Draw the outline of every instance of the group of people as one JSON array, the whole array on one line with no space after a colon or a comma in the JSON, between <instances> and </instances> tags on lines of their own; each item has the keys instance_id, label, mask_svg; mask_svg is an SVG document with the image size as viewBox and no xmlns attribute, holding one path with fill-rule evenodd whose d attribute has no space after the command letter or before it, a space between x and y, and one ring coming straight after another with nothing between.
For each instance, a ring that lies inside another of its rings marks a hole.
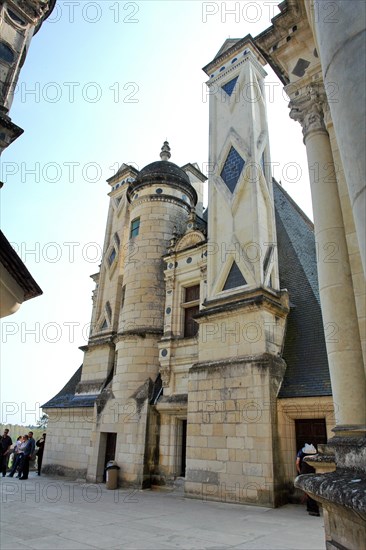
<instances>
[{"instance_id":1,"label":"group of people","mask_svg":"<svg viewBox=\"0 0 366 550\"><path fill-rule=\"evenodd\" d=\"M1 441L1 468L2 476L5 477L8 467L10 468L9 477L13 477L17 473L17 477L22 480L28 479L29 473L30 463L37 458L37 465L38 475L41 475L41 471L43 455L46 437L46 433L43 433L42 437L36 441L33 437L33 432L31 431L24 435L18 437L14 445L9 434L9 429L5 429Z\"/></svg>"}]
</instances>

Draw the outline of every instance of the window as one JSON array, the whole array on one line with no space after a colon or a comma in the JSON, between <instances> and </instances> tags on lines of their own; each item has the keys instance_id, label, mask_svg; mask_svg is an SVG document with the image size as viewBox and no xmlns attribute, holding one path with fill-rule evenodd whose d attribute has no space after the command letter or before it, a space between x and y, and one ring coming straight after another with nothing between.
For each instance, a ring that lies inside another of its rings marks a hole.
<instances>
[{"instance_id":1,"label":"window","mask_svg":"<svg viewBox=\"0 0 366 550\"><path fill-rule=\"evenodd\" d=\"M130 234L130 238L136 237L139 233L140 222L140 218L137 218L131 222Z\"/></svg>"},{"instance_id":2,"label":"window","mask_svg":"<svg viewBox=\"0 0 366 550\"><path fill-rule=\"evenodd\" d=\"M124 306L125 298L126 286L125 284L122 288L121 297L121 310Z\"/></svg>"},{"instance_id":3,"label":"window","mask_svg":"<svg viewBox=\"0 0 366 550\"><path fill-rule=\"evenodd\" d=\"M117 255L115 248L113 248L108 258L108 263L110 267L113 263L115 258L116 258L116 253Z\"/></svg>"},{"instance_id":4,"label":"window","mask_svg":"<svg viewBox=\"0 0 366 550\"><path fill-rule=\"evenodd\" d=\"M113 376L115 375L117 370L118 356L118 350L115 351L115 352L113 368Z\"/></svg>"},{"instance_id":5,"label":"window","mask_svg":"<svg viewBox=\"0 0 366 550\"><path fill-rule=\"evenodd\" d=\"M186 338L191 338L197 335L198 331L198 325L193 318L197 314L199 313L199 303L200 285L196 285L189 287L185 288L184 302L182 306L184 310L184 328L183 336Z\"/></svg>"},{"instance_id":6,"label":"window","mask_svg":"<svg viewBox=\"0 0 366 550\"><path fill-rule=\"evenodd\" d=\"M12 50L8 45L1 41L0 44L0 59L10 64L14 62L14 54Z\"/></svg>"},{"instance_id":7,"label":"window","mask_svg":"<svg viewBox=\"0 0 366 550\"><path fill-rule=\"evenodd\" d=\"M21 25L26 25L25 21L19 17L17 13L14 12L8 8L7 10L10 17L12 19L17 23Z\"/></svg>"},{"instance_id":8,"label":"window","mask_svg":"<svg viewBox=\"0 0 366 550\"><path fill-rule=\"evenodd\" d=\"M112 316L112 309L109 301L107 301L105 306L108 317L110 322L111 322Z\"/></svg>"},{"instance_id":9,"label":"window","mask_svg":"<svg viewBox=\"0 0 366 550\"><path fill-rule=\"evenodd\" d=\"M114 235L114 237L116 244L119 249L120 246L120 238L117 232Z\"/></svg>"}]
</instances>

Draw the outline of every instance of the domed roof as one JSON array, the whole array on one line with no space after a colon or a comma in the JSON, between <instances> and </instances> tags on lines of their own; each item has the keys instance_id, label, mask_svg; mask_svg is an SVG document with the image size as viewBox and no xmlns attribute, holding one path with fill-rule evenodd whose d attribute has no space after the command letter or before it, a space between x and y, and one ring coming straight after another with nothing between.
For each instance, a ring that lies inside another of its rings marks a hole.
<instances>
[{"instance_id":1,"label":"domed roof","mask_svg":"<svg viewBox=\"0 0 366 550\"><path fill-rule=\"evenodd\" d=\"M160 182L165 182L170 185L177 187L184 193L191 197L194 204L197 202L197 194L193 186L191 185L189 177L185 171L175 164L169 161L170 156L171 157L169 144L165 140L160 154L161 160L153 162L144 167L137 175L135 180L128 190L135 191L142 186Z\"/></svg>"},{"instance_id":2,"label":"domed roof","mask_svg":"<svg viewBox=\"0 0 366 550\"><path fill-rule=\"evenodd\" d=\"M143 168L138 175L136 179L136 183L145 183L149 181L155 181L178 182L184 185L191 185L188 175L180 168L175 164L167 160L159 160L151 163Z\"/></svg>"}]
</instances>

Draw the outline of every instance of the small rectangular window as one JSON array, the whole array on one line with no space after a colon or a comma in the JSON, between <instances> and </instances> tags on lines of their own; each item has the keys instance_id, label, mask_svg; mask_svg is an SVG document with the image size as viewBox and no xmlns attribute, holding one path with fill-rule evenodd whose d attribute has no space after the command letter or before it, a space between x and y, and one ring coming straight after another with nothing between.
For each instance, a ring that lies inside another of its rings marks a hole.
<instances>
[{"instance_id":1,"label":"small rectangular window","mask_svg":"<svg viewBox=\"0 0 366 550\"><path fill-rule=\"evenodd\" d=\"M196 336L198 332L198 324L193 320L194 315L198 314L199 312L199 305L187 308L184 309L184 337L186 338L190 338Z\"/></svg>"},{"instance_id":2,"label":"small rectangular window","mask_svg":"<svg viewBox=\"0 0 366 550\"><path fill-rule=\"evenodd\" d=\"M122 288L121 297L121 310L124 307L125 297L126 286L125 284Z\"/></svg>"},{"instance_id":3,"label":"small rectangular window","mask_svg":"<svg viewBox=\"0 0 366 550\"><path fill-rule=\"evenodd\" d=\"M200 286L198 285L194 285L196 286L187 287L185 290L185 302L189 302L199 300Z\"/></svg>"},{"instance_id":4,"label":"small rectangular window","mask_svg":"<svg viewBox=\"0 0 366 550\"><path fill-rule=\"evenodd\" d=\"M139 233L140 222L140 218L137 218L131 222L130 237L131 238L136 237Z\"/></svg>"},{"instance_id":5,"label":"small rectangular window","mask_svg":"<svg viewBox=\"0 0 366 550\"><path fill-rule=\"evenodd\" d=\"M195 285L190 287L186 287L184 291L184 302L182 305L184 311L183 326L183 336L186 338L191 338L196 336L198 332L198 325L193 318L197 314L199 313L199 305L200 285Z\"/></svg>"}]
</instances>

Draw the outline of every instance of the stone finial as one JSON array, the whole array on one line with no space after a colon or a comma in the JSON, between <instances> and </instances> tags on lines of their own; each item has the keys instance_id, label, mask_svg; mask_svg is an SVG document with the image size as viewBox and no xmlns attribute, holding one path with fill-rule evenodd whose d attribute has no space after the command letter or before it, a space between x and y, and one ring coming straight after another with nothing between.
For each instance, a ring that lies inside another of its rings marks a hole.
<instances>
[{"instance_id":1,"label":"stone finial","mask_svg":"<svg viewBox=\"0 0 366 550\"><path fill-rule=\"evenodd\" d=\"M161 149L160 157L162 161L163 160L167 161L169 160L171 156L169 143L166 141L165 141Z\"/></svg>"}]
</instances>

